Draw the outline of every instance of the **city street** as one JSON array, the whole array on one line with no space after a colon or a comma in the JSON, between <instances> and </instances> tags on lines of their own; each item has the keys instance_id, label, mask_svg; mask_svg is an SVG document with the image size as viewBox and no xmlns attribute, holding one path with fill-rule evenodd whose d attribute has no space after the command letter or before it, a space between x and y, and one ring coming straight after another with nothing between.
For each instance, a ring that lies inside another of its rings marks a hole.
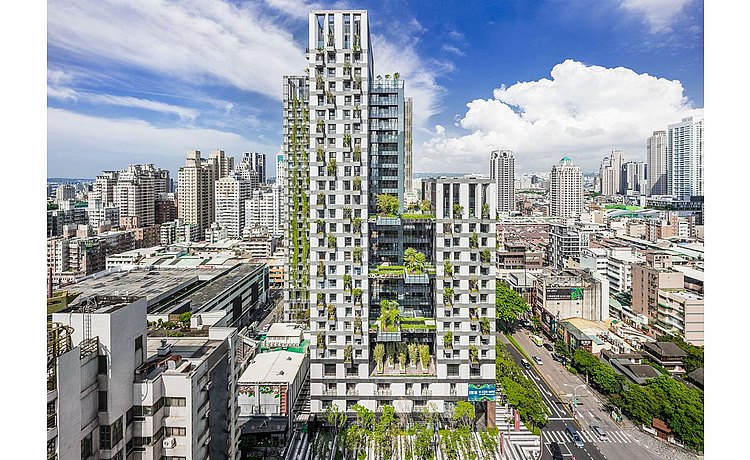
<instances>
[{"instance_id":1,"label":"city street","mask_svg":"<svg viewBox=\"0 0 750 460\"><path fill-rule=\"evenodd\" d=\"M558 362L553 360L549 352L544 348L535 344L530 340L528 331L522 330L512 335L529 357L538 356L543 361L541 366L532 362L532 371L523 371L540 389L542 396L552 412L548 425L542 430L545 447L544 459L552 459L548 444L553 441L558 442L566 460L574 456L576 460L587 459L631 460L636 459L657 460L661 459L694 458L670 448L660 441L640 431L627 421L618 425L603 408L603 403L579 376L571 374ZM573 423L584 441L584 449L576 448L566 431L566 426ZM514 358L520 364L521 355L511 343L505 344ZM594 425L600 426L607 435L602 439L591 429ZM575 396L578 402L572 417L570 403Z\"/></svg>"}]
</instances>

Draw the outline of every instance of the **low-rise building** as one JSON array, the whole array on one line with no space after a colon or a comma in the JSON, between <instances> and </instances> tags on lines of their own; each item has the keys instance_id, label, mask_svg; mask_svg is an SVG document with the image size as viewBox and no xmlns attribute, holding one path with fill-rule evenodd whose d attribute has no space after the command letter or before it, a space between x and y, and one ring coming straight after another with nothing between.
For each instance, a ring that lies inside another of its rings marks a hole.
<instances>
[{"instance_id":1,"label":"low-rise building","mask_svg":"<svg viewBox=\"0 0 750 460\"><path fill-rule=\"evenodd\" d=\"M697 346L704 346L704 299L700 295L683 290L676 291L672 290L659 290L657 302L658 307L656 321L652 324L657 335L668 334L680 336L687 342Z\"/></svg>"},{"instance_id":2,"label":"low-rise building","mask_svg":"<svg viewBox=\"0 0 750 460\"><path fill-rule=\"evenodd\" d=\"M654 342L643 344L643 355L663 367L672 374L680 374L685 373L683 359L688 354L675 344L671 342Z\"/></svg>"}]
</instances>

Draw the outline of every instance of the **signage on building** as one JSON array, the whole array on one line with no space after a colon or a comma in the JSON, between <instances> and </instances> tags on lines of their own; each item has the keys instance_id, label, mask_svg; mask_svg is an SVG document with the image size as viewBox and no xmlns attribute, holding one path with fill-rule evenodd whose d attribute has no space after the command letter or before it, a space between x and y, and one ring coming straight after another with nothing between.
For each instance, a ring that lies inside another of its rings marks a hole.
<instances>
[{"instance_id":1,"label":"signage on building","mask_svg":"<svg viewBox=\"0 0 750 460\"><path fill-rule=\"evenodd\" d=\"M567 287L565 288L550 288L546 290L546 300L583 300L583 292L584 292L582 287Z\"/></svg>"},{"instance_id":2,"label":"signage on building","mask_svg":"<svg viewBox=\"0 0 750 460\"><path fill-rule=\"evenodd\" d=\"M496 384L468 384L468 401L496 401Z\"/></svg>"}]
</instances>

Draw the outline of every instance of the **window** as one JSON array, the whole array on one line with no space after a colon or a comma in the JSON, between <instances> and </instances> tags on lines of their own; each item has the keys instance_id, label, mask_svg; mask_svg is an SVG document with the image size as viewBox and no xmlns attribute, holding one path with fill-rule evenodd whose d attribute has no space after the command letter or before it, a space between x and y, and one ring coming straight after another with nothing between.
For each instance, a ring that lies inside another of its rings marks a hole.
<instances>
[{"instance_id":1,"label":"window","mask_svg":"<svg viewBox=\"0 0 750 460\"><path fill-rule=\"evenodd\" d=\"M139 336L134 339L135 350L137 352L143 349L143 336Z\"/></svg>"},{"instance_id":2,"label":"window","mask_svg":"<svg viewBox=\"0 0 750 460\"><path fill-rule=\"evenodd\" d=\"M107 391L98 391L98 411L101 412L106 412L107 410Z\"/></svg>"},{"instance_id":3,"label":"window","mask_svg":"<svg viewBox=\"0 0 750 460\"><path fill-rule=\"evenodd\" d=\"M334 364L324 364L324 375L327 376L331 376L335 377L336 375L336 365Z\"/></svg>"},{"instance_id":4,"label":"window","mask_svg":"<svg viewBox=\"0 0 750 460\"><path fill-rule=\"evenodd\" d=\"M93 432L89 432L81 441L81 459L84 460L88 459L88 457L92 455L93 438L92 435Z\"/></svg>"},{"instance_id":5,"label":"window","mask_svg":"<svg viewBox=\"0 0 750 460\"><path fill-rule=\"evenodd\" d=\"M105 375L107 372L107 356L105 355L99 355L98 358L98 374L101 375Z\"/></svg>"},{"instance_id":6,"label":"window","mask_svg":"<svg viewBox=\"0 0 750 460\"><path fill-rule=\"evenodd\" d=\"M114 424L112 424L111 429L112 445L115 445L123 439L123 423L122 416L116 420Z\"/></svg>"},{"instance_id":7,"label":"window","mask_svg":"<svg viewBox=\"0 0 750 460\"><path fill-rule=\"evenodd\" d=\"M186 428L184 427L165 427L165 435L168 436L186 436Z\"/></svg>"},{"instance_id":8,"label":"window","mask_svg":"<svg viewBox=\"0 0 750 460\"><path fill-rule=\"evenodd\" d=\"M165 399L165 403L164 405L168 407L185 407L186 405L186 398L182 397L166 397Z\"/></svg>"},{"instance_id":9,"label":"window","mask_svg":"<svg viewBox=\"0 0 750 460\"><path fill-rule=\"evenodd\" d=\"M111 441L111 427L108 425L100 425L99 430L99 438L100 436L99 445L100 449L104 449L107 450L111 449L112 444Z\"/></svg>"},{"instance_id":10,"label":"window","mask_svg":"<svg viewBox=\"0 0 750 460\"><path fill-rule=\"evenodd\" d=\"M450 377L455 377L459 376L459 365L457 364L447 364L447 375Z\"/></svg>"}]
</instances>

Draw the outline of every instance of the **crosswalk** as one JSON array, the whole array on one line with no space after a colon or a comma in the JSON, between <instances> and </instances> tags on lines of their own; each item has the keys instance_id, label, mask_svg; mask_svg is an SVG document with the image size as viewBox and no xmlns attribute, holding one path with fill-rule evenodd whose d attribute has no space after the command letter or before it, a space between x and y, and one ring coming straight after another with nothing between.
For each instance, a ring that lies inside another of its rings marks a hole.
<instances>
[{"instance_id":1,"label":"crosswalk","mask_svg":"<svg viewBox=\"0 0 750 460\"><path fill-rule=\"evenodd\" d=\"M496 407L496 421L499 432L503 433L503 437L505 446L504 451L504 459L511 460L533 460L539 458L540 450L540 440L539 436L533 435L522 423L519 431L514 431L514 426L511 408L506 405L502 405L498 403Z\"/></svg>"},{"instance_id":2,"label":"crosswalk","mask_svg":"<svg viewBox=\"0 0 750 460\"><path fill-rule=\"evenodd\" d=\"M606 431L606 437L600 439L593 431L587 430L579 430L578 432L581 436L584 442L595 443L601 442L604 443L630 443L634 442L632 437L623 431ZM560 443L572 443L573 441L569 434L565 430L561 431L549 431L545 430L543 433L545 443L554 441Z\"/></svg>"}]
</instances>

